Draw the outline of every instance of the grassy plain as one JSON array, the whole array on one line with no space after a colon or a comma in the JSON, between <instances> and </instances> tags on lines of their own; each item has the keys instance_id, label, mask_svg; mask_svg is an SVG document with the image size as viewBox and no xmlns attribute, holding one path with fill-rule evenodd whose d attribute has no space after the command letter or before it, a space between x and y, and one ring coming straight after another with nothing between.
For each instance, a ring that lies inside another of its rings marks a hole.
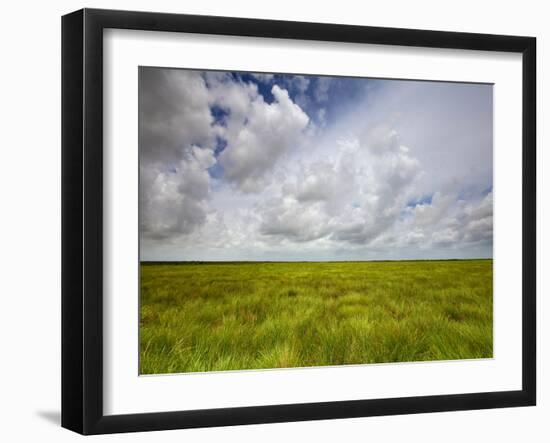
<instances>
[{"instance_id":1,"label":"grassy plain","mask_svg":"<svg viewBox=\"0 0 550 443\"><path fill-rule=\"evenodd\" d=\"M493 357L493 303L492 260L458 260L452 261L345 262L207 263L141 264L140 333L140 373L147 374L375 363L484 358Z\"/></svg>"}]
</instances>

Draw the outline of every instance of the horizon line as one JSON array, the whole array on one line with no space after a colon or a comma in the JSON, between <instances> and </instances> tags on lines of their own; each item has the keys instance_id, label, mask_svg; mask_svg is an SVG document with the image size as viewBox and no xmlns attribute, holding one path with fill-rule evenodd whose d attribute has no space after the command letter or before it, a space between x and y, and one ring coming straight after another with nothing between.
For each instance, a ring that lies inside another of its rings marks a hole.
<instances>
[{"instance_id":1,"label":"horizon line","mask_svg":"<svg viewBox=\"0 0 550 443\"><path fill-rule=\"evenodd\" d=\"M472 258L440 258L418 259L384 259L362 260L139 260L140 264L145 263L165 263L169 264L186 263L265 263L353 263L362 262L366 263L371 262L407 262L430 261L463 261L486 260L493 260L493 257L476 257Z\"/></svg>"}]
</instances>

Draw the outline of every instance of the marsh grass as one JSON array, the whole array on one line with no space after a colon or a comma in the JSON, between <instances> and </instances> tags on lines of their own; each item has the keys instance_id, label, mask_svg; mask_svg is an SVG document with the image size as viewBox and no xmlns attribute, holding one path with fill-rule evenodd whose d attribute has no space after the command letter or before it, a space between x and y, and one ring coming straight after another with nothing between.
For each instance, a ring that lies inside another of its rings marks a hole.
<instances>
[{"instance_id":1,"label":"marsh grass","mask_svg":"<svg viewBox=\"0 0 550 443\"><path fill-rule=\"evenodd\" d=\"M147 374L375 363L486 358L492 357L493 339L492 260L460 260L452 261L269 263L187 263L165 264L141 263L140 335L140 373Z\"/></svg>"}]
</instances>

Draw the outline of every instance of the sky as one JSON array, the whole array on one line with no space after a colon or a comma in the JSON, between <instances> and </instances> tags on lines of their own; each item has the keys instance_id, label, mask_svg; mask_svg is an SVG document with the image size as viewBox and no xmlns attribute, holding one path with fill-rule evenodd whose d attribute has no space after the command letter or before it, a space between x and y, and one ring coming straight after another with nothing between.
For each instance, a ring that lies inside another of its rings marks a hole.
<instances>
[{"instance_id":1,"label":"sky","mask_svg":"<svg viewBox=\"0 0 550 443\"><path fill-rule=\"evenodd\" d=\"M249 261L308 261L491 258L493 246L493 85L481 84L281 74L201 71L164 68L139 67L139 142L140 174L139 201L140 257L142 261Z\"/></svg>"}]
</instances>

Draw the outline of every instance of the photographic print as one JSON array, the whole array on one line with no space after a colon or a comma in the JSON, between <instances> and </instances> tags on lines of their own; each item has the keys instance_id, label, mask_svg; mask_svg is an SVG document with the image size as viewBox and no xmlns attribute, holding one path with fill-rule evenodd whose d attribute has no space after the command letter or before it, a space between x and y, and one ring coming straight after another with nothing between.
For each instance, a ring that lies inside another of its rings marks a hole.
<instances>
[{"instance_id":1,"label":"photographic print","mask_svg":"<svg viewBox=\"0 0 550 443\"><path fill-rule=\"evenodd\" d=\"M493 358L493 84L309 75L305 74L213 71L141 66L139 72L140 374L159 374Z\"/></svg>"}]
</instances>

